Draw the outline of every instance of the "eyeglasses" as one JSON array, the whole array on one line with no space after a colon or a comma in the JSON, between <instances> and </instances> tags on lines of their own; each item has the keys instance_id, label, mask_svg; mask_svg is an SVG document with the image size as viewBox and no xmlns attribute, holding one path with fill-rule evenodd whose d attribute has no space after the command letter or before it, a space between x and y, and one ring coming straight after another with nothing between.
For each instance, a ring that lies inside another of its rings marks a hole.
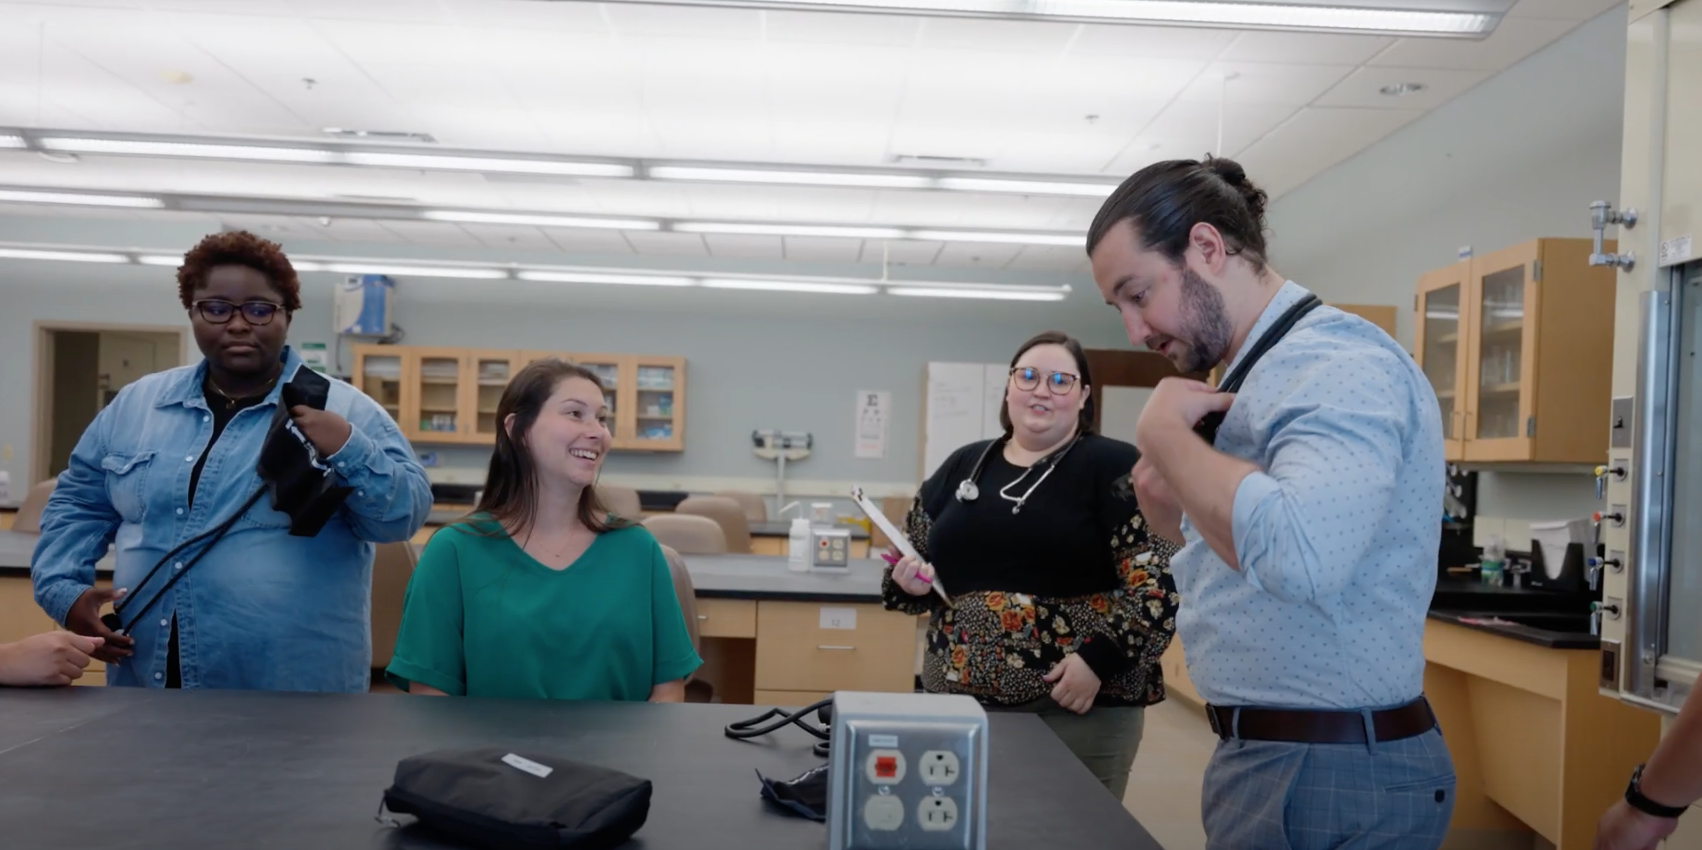
<instances>
[{"instance_id":1,"label":"eyeglasses","mask_svg":"<svg viewBox=\"0 0 1702 850\"><path fill-rule=\"evenodd\" d=\"M209 323L218 324L228 323L239 310L247 324L257 326L267 325L280 309L281 305L266 301L251 301L238 305L224 300L211 299L194 302L193 306L202 318Z\"/></svg>"},{"instance_id":2,"label":"eyeglasses","mask_svg":"<svg viewBox=\"0 0 1702 850\"><path fill-rule=\"evenodd\" d=\"M1042 379L1043 373L1039 370L1032 367L1020 367L1012 369L1009 373L1015 385L1023 391L1032 391L1038 387ZM1080 376L1071 373L1054 371L1043 375L1049 389L1056 393L1067 393L1074 387Z\"/></svg>"}]
</instances>

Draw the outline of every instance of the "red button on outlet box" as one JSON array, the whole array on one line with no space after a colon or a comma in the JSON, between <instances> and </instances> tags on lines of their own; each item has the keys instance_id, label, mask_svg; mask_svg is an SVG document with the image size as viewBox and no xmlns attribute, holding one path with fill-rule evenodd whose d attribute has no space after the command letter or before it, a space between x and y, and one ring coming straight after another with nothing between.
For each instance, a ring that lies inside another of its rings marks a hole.
<instances>
[{"instance_id":1,"label":"red button on outlet box","mask_svg":"<svg viewBox=\"0 0 1702 850\"><path fill-rule=\"evenodd\" d=\"M876 758L875 769L876 776L880 778L892 778L896 776L897 770L897 761L896 757L890 756L880 756Z\"/></svg>"}]
</instances>

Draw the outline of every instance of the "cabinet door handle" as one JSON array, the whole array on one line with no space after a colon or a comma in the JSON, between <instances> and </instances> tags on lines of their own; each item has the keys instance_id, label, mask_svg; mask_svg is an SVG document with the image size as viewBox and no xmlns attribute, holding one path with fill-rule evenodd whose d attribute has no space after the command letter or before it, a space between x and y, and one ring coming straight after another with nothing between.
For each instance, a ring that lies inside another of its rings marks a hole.
<instances>
[{"instance_id":1,"label":"cabinet door handle","mask_svg":"<svg viewBox=\"0 0 1702 850\"><path fill-rule=\"evenodd\" d=\"M697 619L701 621L705 621L709 619L708 615L697 614Z\"/></svg>"},{"instance_id":2,"label":"cabinet door handle","mask_svg":"<svg viewBox=\"0 0 1702 850\"><path fill-rule=\"evenodd\" d=\"M836 651L851 651L855 649L855 646L843 645L818 645L817 650Z\"/></svg>"}]
</instances>

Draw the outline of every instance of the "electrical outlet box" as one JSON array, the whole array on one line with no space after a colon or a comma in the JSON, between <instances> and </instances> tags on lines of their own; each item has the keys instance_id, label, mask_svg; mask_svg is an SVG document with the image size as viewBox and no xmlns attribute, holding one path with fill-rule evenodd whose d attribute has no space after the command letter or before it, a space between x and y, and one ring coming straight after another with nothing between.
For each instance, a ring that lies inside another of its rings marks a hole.
<instances>
[{"instance_id":1,"label":"electrical outlet box","mask_svg":"<svg viewBox=\"0 0 1702 850\"><path fill-rule=\"evenodd\" d=\"M812 569L845 572L849 570L849 554L851 546L850 530L846 528L827 528L813 527L811 531Z\"/></svg>"},{"instance_id":2,"label":"electrical outlet box","mask_svg":"<svg viewBox=\"0 0 1702 850\"><path fill-rule=\"evenodd\" d=\"M932 694L839 692L834 696L827 809L829 850L986 850L988 724L984 708L970 696Z\"/></svg>"}]
</instances>

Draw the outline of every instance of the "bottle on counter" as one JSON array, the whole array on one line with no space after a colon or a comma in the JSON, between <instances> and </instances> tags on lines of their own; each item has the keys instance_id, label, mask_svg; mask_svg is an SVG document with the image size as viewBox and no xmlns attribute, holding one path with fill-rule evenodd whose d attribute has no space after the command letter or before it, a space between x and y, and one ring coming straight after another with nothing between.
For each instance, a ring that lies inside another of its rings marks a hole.
<instances>
[{"instance_id":1,"label":"bottle on counter","mask_svg":"<svg viewBox=\"0 0 1702 850\"><path fill-rule=\"evenodd\" d=\"M808 518L799 516L792 519L788 537L788 570L796 572L807 572L810 567L810 550L811 524Z\"/></svg>"},{"instance_id":2,"label":"bottle on counter","mask_svg":"<svg viewBox=\"0 0 1702 850\"><path fill-rule=\"evenodd\" d=\"M1499 535L1492 535L1484 549L1480 564L1480 579L1483 584L1493 586L1501 586L1503 581L1505 562L1505 545Z\"/></svg>"}]
</instances>

